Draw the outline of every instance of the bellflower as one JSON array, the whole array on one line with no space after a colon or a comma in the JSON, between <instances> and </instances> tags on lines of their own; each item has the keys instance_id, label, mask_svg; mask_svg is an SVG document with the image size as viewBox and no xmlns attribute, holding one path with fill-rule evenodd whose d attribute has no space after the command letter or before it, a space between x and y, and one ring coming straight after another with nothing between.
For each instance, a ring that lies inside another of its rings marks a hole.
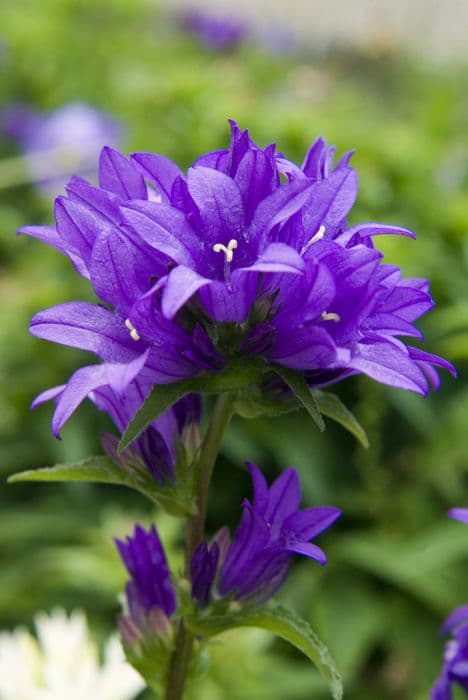
<instances>
[{"instance_id":1,"label":"bellflower","mask_svg":"<svg viewBox=\"0 0 468 700\"><path fill-rule=\"evenodd\" d=\"M463 606L456 609L445 621L442 630L445 633L451 632L452 638L447 644L445 650L443 667L439 677L432 689L431 694L431 700L453 700L454 696L452 691L453 685L457 685L468 692L468 606Z\"/></svg>"},{"instance_id":2,"label":"bellflower","mask_svg":"<svg viewBox=\"0 0 468 700\"><path fill-rule=\"evenodd\" d=\"M133 536L129 536L125 542L116 539L116 544L123 562L131 577L126 586L126 595L128 610L128 616L123 616L120 621L121 630L125 640L129 640L132 636L137 637L150 631L160 635L166 633L169 627L169 619L174 613L177 606L175 590L170 580L170 575L163 547L154 526L148 531L136 524Z\"/></svg>"},{"instance_id":3,"label":"bellflower","mask_svg":"<svg viewBox=\"0 0 468 700\"><path fill-rule=\"evenodd\" d=\"M55 205L56 227L25 227L21 232L46 241L69 257L78 273L90 280L101 305L73 301L41 312L32 319L31 332L38 337L91 351L104 363L84 368L73 375L59 399L54 420L56 434L86 395L105 385L123 396L130 382L142 373L149 384L170 383L208 371L217 372L233 361L255 358L303 373L311 387L326 385L361 372L380 382L424 394L428 391L428 381L438 386L437 366L455 372L446 360L405 344L399 336L423 337L413 323L433 306L426 280L402 278L399 268L384 263L372 240L378 234L414 235L405 228L368 222L348 228L346 220L357 195L357 174L349 164L351 152L333 163L334 150L322 139L315 140L300 167L288 160L271 145L263 150L233 123L230 148L202 155L185 175L175 164L157 153L135 153L128 159L116 151L105 147L100 158L99 188L75 176Z\"/></svg>"},{"instance_id":4,"label":"bellflower","mask_svg":"<svg viewBox=\"0 0 468 700\"><path fill-rule=\"evenodd\" d=\"M50 113L39 113L24 105L12 105L3 111L3 129L9 137L18 142L25 156L25 164L31 174L32 179L39 184L45 194L54 194L65 185L70 174L74 172L90 173L95 171L95 163L101 149L106 144L118 145L122 137L122 127L117 120L85 103L70 103Z\"/></svg>"},{"instance_id":5,"label":"bellflower","mask_svg":"<svg viewBox=\"0 0 468 700\"><path fill-rule=\"evenodd\" d=\"M286 577L293 557L297 554L313 559L322 565L326 564L326 556L322 549L310 541L332 525L342 513L335 507L317 507L299 510L301 497L299 477L295 469L291 468L282 473L270 487L259 469L253 464L248 464L253 481L254 495L252 504L246 500L243 505L243 514L232 543L227 547L225 531L221 533L209 547L202 542L193 555L191 571L192 581L192 595L203 608L208 604L214 580L218 575L217 592L222 597L233 595L236 600L258 604L266 601L279 589Z\"/></svg>"}]
</instances>

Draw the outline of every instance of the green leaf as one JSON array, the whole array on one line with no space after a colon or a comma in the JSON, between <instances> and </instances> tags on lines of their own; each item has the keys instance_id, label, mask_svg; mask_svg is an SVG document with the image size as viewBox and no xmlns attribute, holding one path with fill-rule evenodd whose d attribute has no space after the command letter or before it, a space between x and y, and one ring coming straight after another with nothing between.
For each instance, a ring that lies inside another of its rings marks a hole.
<instances>
[{"instance_id":1,"label":"green leaf","mask_svg":"<svg viewBox=\"0 0 468 700\"><path fill-rule=\"evenodd\" d=\"M365 448L369 448L369 442L365 431L351 411L345 406L337 395L319 390L314 390L313 394L320 412L340 424L357 438Z\"/></svg>"},{"instance_id":2,"label":"green leaf","mask_svg":"<svg viewBox=\"0 0 468 700\"><path fill-rule=\"evenodd\" d=\"M175 403L189 393L193 391L197 391L196 387L197 380L185 380L179 382L168 384L163 384L155 386L152 391L128 426L121 439L119 446L119 452L123 452L146 428L149 424L157 418Z\"/></svg>"},{"instance_id":3,"label":"green leaf","mask_svg":"<svg viewBox=\"0 0 468 700\"><path fill-rule=\"evenodd\" d=\"M223 615L213 614L189 615L186 619L187 627L196 635L207 637L215 636L227 630L239 627L254 627L267 630L287 641L300 651L312 661L327 682L334 700L341 700L343 693L342 681L331 656L326 646L318 637L309 624L284 607L272 603L267 607L255 609L234 611Z\"/></svg>"},{"instance_id":4,"label":"green leaf","mask_svg":"<svg viewBox=\"0 0 468 700\"><path fill-rule=\"evenodd\" d=\"M28 481L57 482L84 482L105 483L125 486L138 491L155 503L161 506L169 513L173 515L193 515L196 510L195 506L189 499L182 497L168 487L160 487L146 470L137 466L119 466L105 456L94 456L77 463L59 464L54 466L20 472L9 477L9 483L16 483Z\"/></svg>"},{"instance_id":5,"label":"green leaf","mask_svg":"<svg viewBox=\"0 0 468 700\"><path fill-rule=\"evenodd\" d=\"M325 431L325 425L315 398L302 373L276 365L271 368L284 380L298 400L308 412L315 422L321 432Z\"/></svg>"},{"instance_id":6,"label":"green leaf","mask_svg":"<svg viewBox=\"0 0 468 700\"><path fill-rule=\"evenodd\" d=\"M128 426L119 444L119 452L121 452L133 442L149 424L175 403L189 393L195 392L200 393L221 393L240 390L259 381L266 367L265 363L253 360L249 362L233 363L220 372L208 372L191 379L170 384L156 385L136 415Z\"/></svg>"}]
</instances>

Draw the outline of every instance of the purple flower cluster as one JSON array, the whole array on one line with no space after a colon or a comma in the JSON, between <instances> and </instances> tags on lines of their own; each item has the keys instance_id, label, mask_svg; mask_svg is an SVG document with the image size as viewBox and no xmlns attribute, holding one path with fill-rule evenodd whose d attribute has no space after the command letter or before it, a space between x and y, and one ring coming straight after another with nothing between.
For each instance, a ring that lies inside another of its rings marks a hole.
<instances>
[{"instance_id":1,"label":"purple flower cluster","mask_svg":"<svg viewBox=\"0 0 468 700\"><path fill-rule=\"evenodd\" d=\"M290 468L283 472L269 488L263 475L256 465L249 463L249 469L253 480L254 496L252 504L246 500L243 505L243 514L231 545L226 531L221 531L209 548L204 542L199 545L194 554L191 567L192 595L203 608L209 603L214 581L218 577L217 592L220 597L232 596L239 601L247 601L259 604L270 598L279 588L286 578L293 555L298 554L313 559L323 566L327 561L324 552L316 545L310 542L335 522L342 513L335 507L317 507L298 510L301 498L299 477L295 469Z\"/></svg>"},{"instance_id":2,"label":"purple flower cluster","mask_svg":"<svg viewBox=\"0 0 468 700\"><path fill-rule=\"evenodd\" d=\"M349 164L350 152L333 165L334 150L321 137L312 144L301 167L284 158L272 144L263 150L233 122L230 148L202 155L185 175L172 161L153 153L135 153L129 159L108 147L101 152L98 188L75 176L69 183L66 194L55 201L55 227L27 227L19 231L49 243L69 257L78 273L90 281L100 303L70 302L41 312L32 318L31 333L38 337L93 352L104 362L77 370L58 396L53 428L55 435L85 397L105 386L122 397L136 377L147 386L190 378L203 372L218 372L234 361L261 358L267 370L271 363L302 372L312 387L326 385L361 372L380 382L424 394L428 391L428 381L438 386L437 366L455 372L446 360L405 344L398 336L422 337L414 322L434 305L425 279L404 279L396 266L382 263L382 254L374 247L373 237L378 234L414 235L408 230L384 224L366 223L348 227L345 221L357 195L357 174Z\"/></svg>"},{"instance_id":3,"label":"purple flower cluster","mask_svg":"<svg viewBox=\"0 0 468 700\"><path fill-rule=\"evenodd\" d=\"M209 547L205 542L199 544L192 557L190 572L193 599L203 608L207 607L213 598L214 583L217 579L216 598L234 598L240 602L258 605L271 598L285 580L294 555L299 554L315 560L322 565L326 565L326 557L323 551L310 541L332 525L342 513L335 507L318 507L298 510L301 498L299 478L295 469L288 469L269 487L260 470L253 464L248 465L253 480L254 496L252 504L244 501L241 521L231 544L227 528L221 529ZM144 621L155 607L169 619L176 610L176 596L161 543L154 527L148 533L137 525L133 537L127 538L127 543L116 542L122 558L131 578L126 588L129 615L134 624L140 629L144 627Z\"/></svg>"}]
</instances>

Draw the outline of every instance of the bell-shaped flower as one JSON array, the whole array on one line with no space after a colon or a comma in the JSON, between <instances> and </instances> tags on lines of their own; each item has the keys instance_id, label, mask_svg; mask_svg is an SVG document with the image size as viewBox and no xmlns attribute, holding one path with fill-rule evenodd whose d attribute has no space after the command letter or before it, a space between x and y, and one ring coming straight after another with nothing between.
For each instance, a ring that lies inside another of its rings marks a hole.
<instances>
[{"instance_id":1,"label":"bell-shaped flower","mask_svg":"<svg viewBox=\"0 0 468 700\"><path fill-rule=\"evenodd\" d=\"M225 530L220 532L209 547L203 542L197 547L192 559L192 597L198 601L201 607L206 607L210 599L214 582L217 577L216 591L221 598L232 596L239 601L259 604L272 597L286 579L291 563L295 555L305 556L316 561L323 566L327 560L324 551L311 541L328 528L340 517L342 511L333 507L316 507L299 510L301 497L299 477L295 469L286 469L269 488L263 475L256 465L248 464L253 481L254 495L252 503L246 500L243 505L243 515L232 542L228 544Z\"/></svg>"},{"instance_id":2,"label":"bell-shaped flower","mask_svg":"<svg viewBox=\"0 0 468 700\"><path fill-rule=\"evenodd\" d=\"M89 279L101 304L70 302L36 314L31 323L31 333L41 338L91 351L104 363L78 370L59 399L53 423L56 433L87 394L106 385L123 396L130 382L141 374L150 385L175 382L207 371L216 373L231 363L254 357L268 365L280 365L303 373L311 386L322 386L361 372L380 382L425 394L430 383L438 385L437 366L455 372L449 362L406 344L399 337L422 337L413 323L433 306L426 280L402 278L399 268L384 263L372 240L378 233L413 235L409 230L370 222L348 228L346 221L357 194L357 174L349 164L350 152L333 166L333 149L321 138L312 145L301 168L286 160L273 145L261 148L233 123L230 148L202 155L185 174L173 163L157 153L135 153L128 159L109 147L101 153L99 188L77 177L70 180L66 197L58 197L55 206L56 227L27 227L21 232L44 240L68 256L79 273Z\"/></svg>"}]
</instances>

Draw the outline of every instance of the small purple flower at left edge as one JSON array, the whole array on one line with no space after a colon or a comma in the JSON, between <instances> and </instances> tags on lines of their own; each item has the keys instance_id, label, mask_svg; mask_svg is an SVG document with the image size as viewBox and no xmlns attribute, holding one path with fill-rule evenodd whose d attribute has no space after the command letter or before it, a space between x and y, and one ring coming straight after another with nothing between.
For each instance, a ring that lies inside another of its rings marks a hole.
<instances>
[{"instance_id":1,"label":"small purple flower at left edge","mask_svg":"<svg viewBox=\"0 0 468 700\"><path fill-rule=\"evenodd\" d=\"M164 550L154 524L147 532L140 525L136 525L133 536L128 536L125 542L116 538L115 542L123 562L130 576L130 580L126 583L126 597L128 614L121 616L119 623L123 638L127 645L131 646L142 637L166 637L170 627L170 619L177 609L177 602L175 590L171 582L170 574Z\"/></svg>"},{"instance_id":2,"label":"small purple flower at left edge","mask_svg":"<svg viewBox=\"0 0 468 700\"><path fill-rule=\"evenodd\" d=\"M442 628L443 633L451 633L452 637L447 643L445 648L443 666L440 674L431 691L430 700L453 700L453 686L456 685L468 692L468 606L466 605L458 608L446 619Z\"/></svg>"},{"instance_id":3,"label":"small purple flower at left edge","mask_svg":"<svg viewBox=\"0 0 468 700\"><path fill-rule=\"evenodd\" d=\"M334 507L317 507L298 510L301 498L299 477L295 469L291 468L282 473L270 487L258 467L252 463L248 465L253 481L254 495L252 505L248 500L244 501L242 518L232 542L228 547L226 532L222 529L209 548L203 541L197 548L192 559L192 596L202 608L208 605L216 577L216 589L219 597L233 596L235 600L258 605L272 597L285 581L294 555L298 554L313 559L323 566L327 561L325 553L311 541L334 523L341 516L341 511Z\"/></svg>"}]
</instances>

